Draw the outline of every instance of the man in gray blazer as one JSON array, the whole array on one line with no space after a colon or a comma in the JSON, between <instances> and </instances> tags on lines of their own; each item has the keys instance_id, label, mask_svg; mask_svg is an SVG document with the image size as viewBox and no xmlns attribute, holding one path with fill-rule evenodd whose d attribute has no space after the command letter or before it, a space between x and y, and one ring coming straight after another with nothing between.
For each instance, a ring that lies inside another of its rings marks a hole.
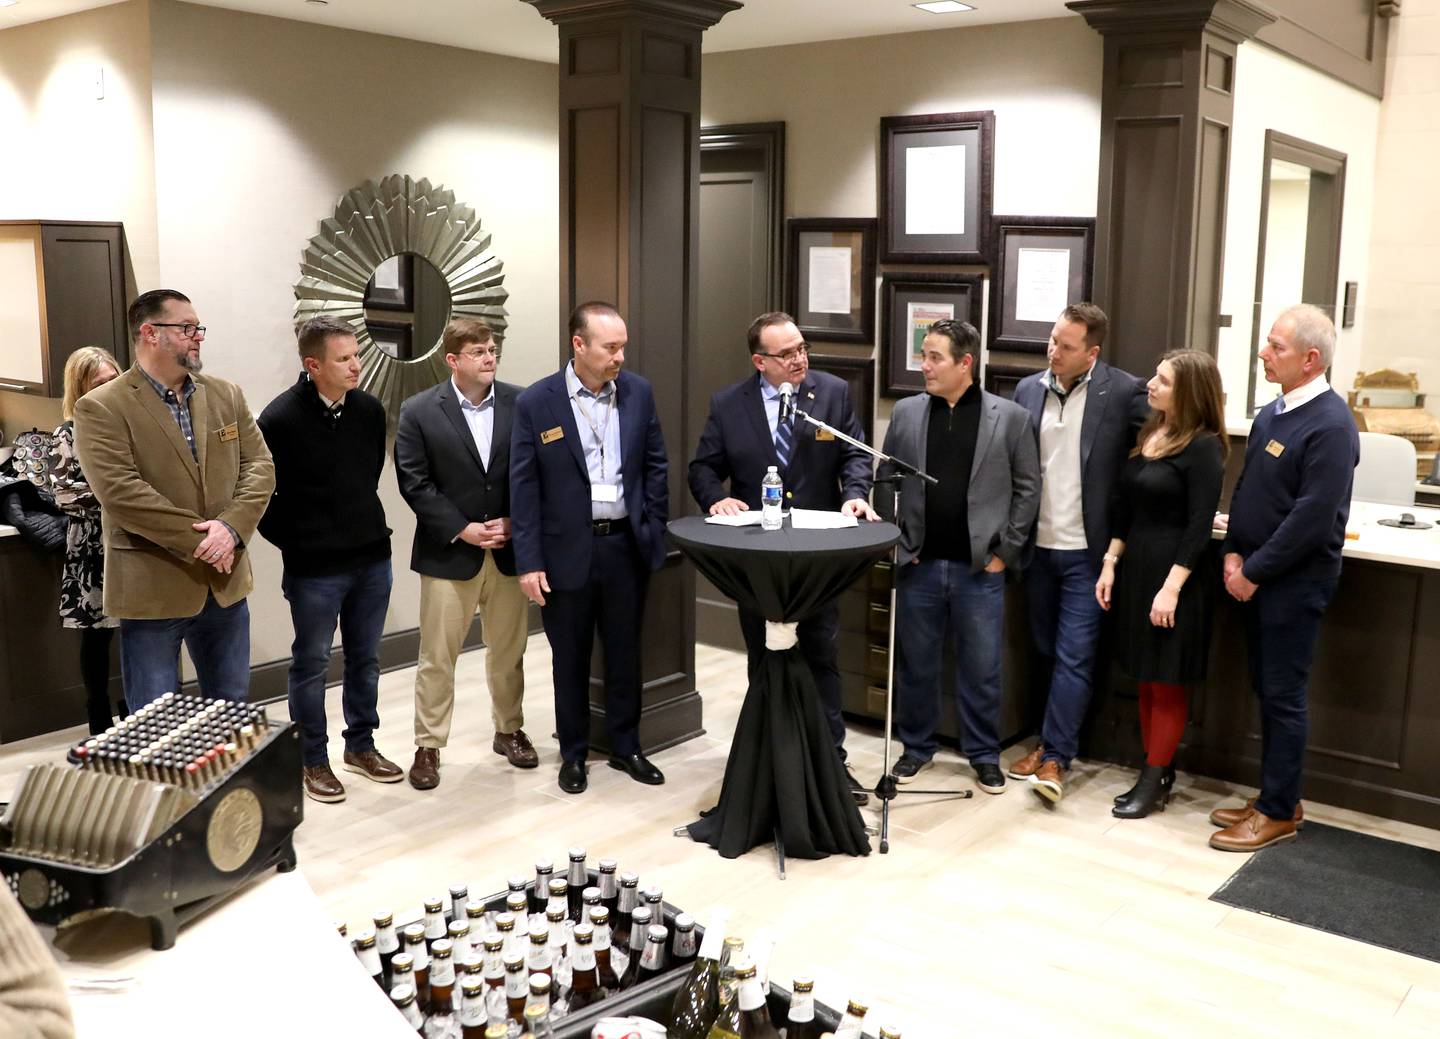
<instances>
[{"instance_id":1,"label":"man in gray blazer","mask_svg":"<svg viewBox=\"0 0 1440 1039\"><path fill-rule=\"evenodd\" d=\"M896 717L904 752L891 770L898 782L907 783L929 764L936 750L939 670L948 621L954 637L962 748L983 791L998 795L1006 786L999 764L999 711L1001 695L1005 571L1019 566L1039 504L1040 472L1036 445L1025 409L982 390L974 379L980 346L979 333L969 323L947 320L933 323L923 343L926 395L901 400L894 408L883 451L938 478L936 486L909 479L903 489L898 577ZM881 464L876 483L893 474L893 465ZM880 498L881 511L893 514L893 502Z\"/></svg>"}]
</instances>

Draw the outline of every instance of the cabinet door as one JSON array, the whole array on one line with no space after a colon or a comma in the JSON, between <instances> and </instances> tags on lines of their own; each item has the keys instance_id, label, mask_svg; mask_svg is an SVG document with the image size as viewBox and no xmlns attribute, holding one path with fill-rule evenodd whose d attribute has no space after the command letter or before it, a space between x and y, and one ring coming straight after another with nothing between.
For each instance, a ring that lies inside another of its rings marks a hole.
<instances>
[{"instance_id":1,"label":"cabinet door","mask_svg":"<svg viewBox=\"0 0 1440 1039\"><path fill-rule=\"evenodd\" d=\"M128 367L128 338L124 324L125 300L123 241L120 224L77 224L47 223L42 225L46 311L48 323L48 397L62 397L65 360L79 347L91 345L108 349L124 367Z\"/></svg>"},{"instance_id":2,"label":"cabinet door","mask_svg":"<svg viewBox=\"0 0 1440 1039\"><path fill-rule=\"evenodd\" d=\"M0 389L24 392L43 391L48 384L48 362L44 269L42 259L41 229L38 224L0 224Z\"/></svg>"}]
</instances>

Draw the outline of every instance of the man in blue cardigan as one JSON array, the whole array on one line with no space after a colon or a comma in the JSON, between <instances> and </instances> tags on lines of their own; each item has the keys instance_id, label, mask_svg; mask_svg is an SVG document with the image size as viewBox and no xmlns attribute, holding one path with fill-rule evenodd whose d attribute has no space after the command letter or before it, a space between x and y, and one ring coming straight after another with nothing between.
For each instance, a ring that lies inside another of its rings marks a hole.
<instances>
[{"instance_id":1,"label":"man in blue cardigan","mask_svg":"<svg viewBox=\"0 0 1440 1039\"><path fill-rule=\"evenodd\" d=\"M1262 708L1261 794L1241 808L1217 808L1210 821L1223 829L1211 836L1211 847L1229 851L1253 851L1293 837L1304 815L1298 797L1308 725L1307 683L1322 617L1337 586L1359 443L1356 425L1343 399L1331 390L1325 374L1333 359L1336 335L1332 320L1315 306L1299 305L1285 310L1276 320L1260 353L1267 381L1279 384L1283 395L1262 409L1254 419L1240 478L1232 498L1224 558L1225 588L1243 606L1252 681Z\"/></svg>"}]
</instances>

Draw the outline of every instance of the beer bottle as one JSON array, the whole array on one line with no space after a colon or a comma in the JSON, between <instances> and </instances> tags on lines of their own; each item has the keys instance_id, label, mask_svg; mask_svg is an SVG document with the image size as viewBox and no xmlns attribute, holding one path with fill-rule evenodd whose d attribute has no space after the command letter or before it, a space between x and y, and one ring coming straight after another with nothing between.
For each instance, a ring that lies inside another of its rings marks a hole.
<instances>
[{"instance_id":1,"label":"beer bottle","mask_svg":"<svg viewBox=\"0 0 1440 1039\"><path fill-rule=\"evenodd\" d=\"M525 958L517 954L510 954L504 958L505 976L505 992L507 1004L507 1014L509 1019L519 1025L523 1024L523 1013L529 991Z\"/></svg>"},{"instance_id":2,"label":"beer bottle","mask_svg":"<svg viewBox=\"0 0 1440 1039\"><path fill-rule=\"evenodd\" d=\"M587 853L583 847L576 846L569 849L568 855L569 863L567 879L568 899L568 916L573 923L582 921L582 897L584 889L588 886L588 870L586 865Z\"/></svg>"},{"instance_id":3,"label":"beer bottle","mask_svg":"<svg viewBox=\"0 0 1440 1039\"><path fill-rule=\"evenodd\" d=\"M484 1035L484 1039L507 1039L509 1032L509 1024L503 1023L493 1023L487 1026ZM520 1026L517 1021L517 1028Z\"/></svg>"},{"instance_id":4,"label":"beer bottle","mask_svg":"<svg viewBox=\"0 0 1440 1039\"><path fill-rule=\"evenodd\" d=\"M463 1007L463 994L466 983L472 981L479 983L483 991L485 986L483 973L484 961L476 952L470 951L456 965L455 1008L458 1013Z\"/></svg>"},{"instance_id":5,"label":"beer bottle","mask_svg":"<svg viewBox=\"0 0 1440 1039\"><path fill-rule=\"evenodd\" d=\"M557 906L547 909L547 945L551 967L550 973L557 998L563 998L568 992L571 984L570 977L569 949L571 924L564 908Z\"/></svg>"},{"instance_id":6,"label":"beer bottle","mask_svg":"<svg viewBox=\"0 0 1440 1039\"><path fill-rule=\"evenodd\" d=\"M412 956L412 970L415 983L417 1006L422 1009L429 1004L429 968L430 960L423 925L417 923L406 926L402 933L404 951Z\"/></svg>"},{"instance_id":7,"label":"beer bottle","mask_svg":"<svg viewBox=\"0 0 1440 1039\"><path fill-rule=\"evenodd\" d=\"M787 1018L786 1039L818 1039L819 1031L814 1019L813 978L795 978Z\"/></svg>"},{"instance_id":8,"label":"beer bottle","mask_svg":"<svg viewBox=\"0 0 1440 1039\"><path fill-rule=\"evenodd\" d=\"M399 952L392 958L391 993L397 987L402 984L410 985L413 990L415 983L413 968L413 957L407 952Z\"/></svg>"},{"instance_id":9,"label":"beer bottle","mask_svg":"<svg viewBox=\"0 0 1440 1039\"><path fill-rule=\"evenodd\" d=\"M415 991L410 985L397 985L390 995L392 1002L402 1015L409 1026L419 1034L424 1034L424 1016L417 1004L417 999Z\"/></svg>"},{"instance_id":10,"label":"beer bottle","mask_svg":"<svg viewBox=\"0 0 1440 1039\"><path fill-rule=\"evenodd\" d=\"M647 906L651 911L651 926L664 925L663 898L663 893L660 888L652 885L640 891L640 898L637 904Z\"/></svg>"},{"instance_id":11,"label":"beer bottle","mask_svg":"<svg viewBox=\"0 0 1440 1039\"><path fill-rule=\"evenodd\" d=\"M384 973L381 965L381 961L376 947L377 943L375 931L368 929L360 933L355 942L355 952L362 966L375 982L379 986L385 991Z\"/></svg>"},{"instance_id":12,"label":"beer bottle","mask_svg":"<svg viewBox=\"0 0 1440 1039\"><path fill-rule=\"evenodd\" d=\"M620 876L617 907L612 916L612 940L622 946L628 943L631 930L632 914L638 902L638 875L632 872L624 872Z\"/></svg>"},{"instance_id":13,"label":"beer bottle","mask_svg":"<svg viewBox=\"0 0 1440 1039\"><path fill-rule=\"evenodd\" d=\"M568 1012L574 1013L602 1000L609 994L600 986L593 947L594 930L592 924L580 923L575 925L572 937L573 944L571 989L568 1001Z\"/></svg>"},{"instance_id":14,"label":"beer bottle","mask_svg":"<svg viewBox=\"0 0 1440 1039\"><path fill-rule=\"evenodd\" d=\"M447 933L444 909L444 899L439 897L431 897L424 900L424 930L427 946L432 948L435 941L446 938Z\"/></svg>"},{"instance_id":15,"label":"beer bottle","mask_svg":"<svg viewBox=\"0 0 1440 1039\"><path fill-rule=\"evenodd\" d=\"M427 1011L430 1018L453 1013L453 997L455 977L452 947L448 939L435 940L430 949L430 999Z\"/></svg>"},{"instance_id":16,"label":"beer bottle","mask_svg":"<svg viewBox=\"0 0 1440 1039\"><path fill-rule=\"evenodd\" d=\"M641 984L663 973L665 969L666 948L669 938L668 929L658 925L651 925L647 932L647 943L641 959L640 967L635 984Z\"/></svg>"},{"instance_id":17,"label":"beer bottle","mask_svg":"<svg viewBox=\"0 0 1440 1039\"><path fill-rule=\"evenodd\" d=\"M612 994L618 990L620 982L611 960L611 941L609 923L609 910L601 905L590 908L590 921L593 931L593 946L596 962L598 982L601 988Z\"/></svg>"},{"instance_id":18,"label":"beer bottle","mask_svg":"<svg viewBox=\"0 0 1440 1039\"><path fill-rule=\"evenodd\" d=\"M719 975L719 965L726 919L719 915L705 932L698 955L687 978L677 993L672 1007L670 1033L671 1039L705 1039L713 1022L718 1006L717 988Z\"/></svg>"},{"instance_id":19,"label":"beer bottle","mask_svg":"<svg viewBox=\"0 0 1440 1039\"><path fill-rule=\"evenodd\" d=\"M348 924L343 921L335 921L334 924L337 929L338 933L341 938L348 938Z\"/></svg>"},{"instance_id":20,"label":"beer bottle","mask_svg":"<svg viewBox=\"0 0 1440 1039\"><path fill-rule=\"evenodd\" d=\"M536 925L529 933L529 945L525 962L525 967L528 974L542 973L548 976L552 976L552 965L548 941L548 929L543 925Z\"/></svg>"},{"instance_id":21,"label":"beer bottle","mask_svg":"<svg viewBox=\"0 0 1440 1039\"><path fill-rule=\"evenodd\" d=\"M650 923L650 910L643 906L636 906L632 912L627 964L620 976L620 991L633 987L637 980L646 943L646 931Z\"/></svg>"},{"instance_id":22,"label":"beer bottle","mask_svg":"<svg viewBox=\"0 0 1440 1039\"><path fill-rule=\"evenodd\" d=\"M502 940L503 952L506 956L516 951L523 956L526 948L524 936L525 932L520 929L519 922L528 919L528 913L520 916L514 915L507 910L497 914L495 918L495 932Z\"/></svg>"},{"instance_id":23,"label":"beer bottle","mask_svg":"<svg viewBox=\"0 0 1440 1039\"><path fill-rule=\"evenodd\" d=\"M601 858L598 863L598 886L601 896L602 904L609 910L612 920L616 917L618 903L618 887L616 873L618 866L617 862L612 858Z\"/></svg>"},{"instance_id":24,"label":"beer bottle","mask_svg":"<svg viewBox=\"0 0 1440 1039\"><path fill-rule=\"evenodd\" d=\"M550 977L542 974L532 974L528 979L528 994L526 1006L537 1005L542 1005L548 1009L552 1008L554 1004L553 1000L554 992Z\"/></svg>"},{"instance_id":25,"label":"beer bottle","mask_svg":"<svg viewBox=\"0 0 1440 1039\"><path fill-rule=\"evenodd\" d=\"M471 943L473 947L487 934L493 929L493 923L488 913L484 902L474 899L469 899L464 906L464 917L470 926Z\"/></svg>"},{"instance_id":26,"label":"beer bottle","mask_svg":"<svg viewBox=\"0 0 1440 1039\"><path fill-rule=\"evenodd\" d=\"M901 1033L899 1029L893 1025L886 1025L880 1027L878 1034L879 1039L902 1039Z\"/></svg>"},{"instance_id":27,"label":"beer bottle","mask_svg":"<svg viewBox=\"0 0 1440 1039\"><path fill-rule=\"evenodd\" d=\"M542 858L537 860L534 867L535 873L534 881L530 894L529 911L531 915L539 916L543 915L549 893L549 883L553 876L553 862L547 858Z\"/></svg>"},{"instance_id":28,"label":"beer bottle","mask_svg":"<svg viewBox=\"0 0 1440 1039\"><path fill-rule=\"evenodd\" d=\"M697 940L695 932L696 923L692 914L681 913L676 916L674 923L674 933L670 961L672 967L689 967L697 957Z\"/></svg>"},{"instance_id":29,"label":"beer bottle","mask_svg":"<svg viewBox=\"0 0 1440 1039\"><path fill-rule=\"evenodd\" d=\"M835 1030L834 1039L862 1039L864 1019L868 1011L868 1006L853 1000L849 1000L846 1010Z\"/></svg>"},{"instance_id":30,"label":"beer bottle","mask_svg":"<svg viewBox=\"0 0 1440 1039\"><path fill-rule=\"evenodd\" d=\"M590 911L600 907L604 904L598 887L587 887L582 890L581 897L582 905L579 920L574 922L590 922Z\"/></svg>"},{"instance_id":31,"label":"beer bottle","mask_svg":"<svg viewBox=\"0 0 1440 1039\"><path fill-rule=\"evenodd\" d=\"M554 1031L550 1022L551 1014L548 1008L536 1005L526 1007L524 1014L524 1026L526 1033L534 1039L554 1039Z\"/></svg>"},{"instance_id":32,"label":"beer bottle","mask_svg":"<svg viewBox=\"0 0 1440 1039\"><path fill-rule=\"evenodd\" d=\"M764 987L759 980L755 964L747 960L737 967L736 976L739 983L738 1001L740 1014L739 1023L739 1034L742 1039L781 1039L770 1017Z\"/></svg>"},{"instance_id":33,"label":"beer bottle","mask_svg":"<svg viewBox=\"0 0 1440 1039\"><path fill-rule=\"evenodd\" d=\"M524 891L508 893L504 912L509 912L513 918L513 923L516 933L524 934L528 932L530 920L528 897ZM500 914L496 914L495 925L498 929L498 919Z\"/></svg>"},{"instance_id":34,"label":"beer bottle","mask_svg":"<svg viewBox=\"0 0 1440 1039\"><path fill-rule=\"evenodd\" d=\"M388 910L383 910L376 913L373 918L376 937L376 948L378 952L387 991L392 987L392 959L399 950L399 942L393 921L393 914Z\"/></svg>"},{"instance_id":35,"label":"beer bottle","mask_svg":"<svg viewBox=\"0 0 1440 1039\"><path fill-rule=\"evenodd\" d=\"M461 1039L483 1039L484 1032L488 1024L484 982L471 976L462 983L462 1002L460 1015Z\"/></svg>"},{"instance_id":36,"label":"beer bottle","mask_svg":"<svg viewBox=\"0 0 1440 1039\"><path fill-rule=\"evenodd\" d=\"M558 909L562 910L563 915L568 916L569 908L569 888L568 881L563 878L553 878L549 883L549 894L544 910L547 918L552 910Z\"/></svg>"},{"instance_id":37,"label":"beer bottle","mask_svg":"<svg viewBox=\"0 0 1440 1039\"><path fill-rule=\"evenodd\" d=\"M721 977L717 985L718 995L718 1011L707 1033L707 1039L739 1039L740 1015L738 995L738 979L732 967L729 973Z\"/></svg>"},{"instance_id":38,"label":"beer bottle","mask_svg":"<svg viewBox=\"0 0 1440 1039\"><path fill-rule=\"evenodd\" d=\"M468 920L463 914L462 909L462 915L457 919L451 921L447 926L447 936L452 945L454 961L458 964L471 952L470 928Z\"/></svg>"},{"instance_id":39,"label":"beer bottle","mask_svg":"<svg viewBox=\"0 0 1440 1039\"><path fill-rule=\"evenodd\" d=\"M483 971L485 982L488 988L504 988L503 938L498 934L490 934L483 939L484 957L484 964Z\"/></svg>"},{"instance_id":40,"label":"beer bottle","mask_svg":"<svg viewBox=\"0 0 1440 1039\"><path fill-rule=\"evenodd\" d=\"M465 919L464 912L464 905L469 900L468 889L467 885L462 884L449 887L450 898L445 915L445 919L447 924L455 920Z\"/></svg>"}]
</instances>

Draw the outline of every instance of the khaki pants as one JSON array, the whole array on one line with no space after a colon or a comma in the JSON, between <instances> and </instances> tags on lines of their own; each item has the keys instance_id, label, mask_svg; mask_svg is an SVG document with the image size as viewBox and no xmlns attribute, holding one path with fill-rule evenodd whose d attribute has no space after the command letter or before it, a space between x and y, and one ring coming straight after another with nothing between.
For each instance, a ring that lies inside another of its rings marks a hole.
<instances>
[{"instance_id":1,"label":"khaki pants","mask_svg":"<svg viewBox=\"0 0 1440 1039\"><path fill-rule=\"evenodd\" d=\"M528 603L516 577L500 574L492 553L487 553L481 571L469 581L456 581L421 575L420 620L420 644L415 690L415 739L418 747L439 748L447 745L454 703L454 679L456 660L478 605L487 653L487 674L495 732L510 733L523 727L523 657L527 636Z\"/></svg>"}]
</instances>

